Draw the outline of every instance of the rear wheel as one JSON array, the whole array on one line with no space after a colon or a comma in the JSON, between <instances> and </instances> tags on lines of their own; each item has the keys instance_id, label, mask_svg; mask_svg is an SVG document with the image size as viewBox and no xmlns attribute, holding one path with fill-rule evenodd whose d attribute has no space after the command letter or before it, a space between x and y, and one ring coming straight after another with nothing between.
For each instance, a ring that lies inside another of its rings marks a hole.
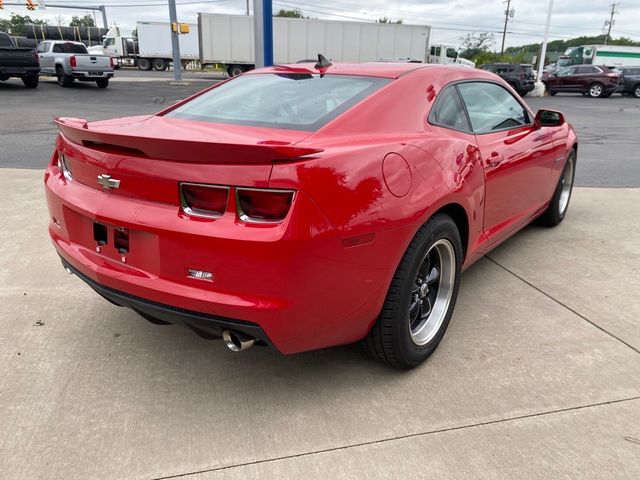
<instances>
[{"instance_id":1,"label":"rear wheel","mask_svg":"<svg viewBox=\"0 0 640 480\"><path fill-rule=\"evenodd\" d=\"M462 247L459 233L455 223L450 217L444 214L437 214L419 229L400 262L392 281L380 316L365 339L360 342L361 347L367 354L392 366L400 368L411 368L420 364L434 352L444 335L452 315L459 287L462 258Z\"/></svg>"},{"instance_id":2,"label":"rear wheel","mask_svg":"<svg viewBox=\"0 0 640 480\"><path fill-rule=\"evenodd\" d=\"M234 77L240 75L244 72L244 68L240 65L230 65L232 66L228 67L228 72L229 76Z\"/></svg>"},{"instance_id":3,"label":"rear wheel","mask_svg":"<svg viewBox=\"0 0 640 480\"><path fill-rule=\"evenodd\" d=\"M153 69L157 71L165 71L167 68L167 62L163 59L159 58L155 58L152 63L153 65Z\"/></svg>"},{"instance_id":4,"label":"rear wheel","mask_svg":"<svg viewBox=\"0 0 640 480\"><path fill-rule=\"evenodd\" d=\"M640 98L640 84L633 86L633 93L634 97L639 98Z\"/></svg>"},{"instance_id":5,"label":"rear wheel","mask_svg":"<svg viewBox=\"0 0 640 480\"><path fill-rule=\"evenodd\" d=\"M603 96L604 92L604 88L602 84L598 83L594 83L589 86L588 91L588 95L593 98L597 98Z\"/></svg>"},{"instance_id":6,"label":"rear wheel","mask_svg":"<svg viewBox=\"0 0 640 480\"><path fill-rule=\"evenodd\" d=\"M575 175L576 155L576 151L572 150L568 157L562 174L559 180L550 203L546 210L539 218L539 223L548 226L555 226L562 222L566 214L571 196Z\"/></svg>"},{"instance_id":7,"label":"rear wheel","mask_svg":"<svg viewBox=\"0 0 640 480\"><path fill-rule=\"evenodd\" d=\"M98 79L96 82L98 88L104 89L108 87L109 83L109 79L108 78L104 78L102 79Z\"/></svg>"},{"instance_id":8,"label":"rear wheel","mask_svg":"<svg viewBox=\"0 0 640 480\"><path fill-rule=\"evenodd\" d=\"M143 71L147 71L151 70L152 66L151 62L149 59L145 58L140 58L137 63L138 69Z\"/></svg>"},{"instance_id":9,"label":"rear wheel","mask_svg":"<svg viewBox=\"0 0 640 480\"><path fill-rule=\"evenodd\" d=\"M30 89L38 87L39 79L38 75L28 75L30 76L25 76L21 78L25 87Z\"/></svg>"},{"instance_id":10,"label":"rear wheel","mask_svg":"<svg viewBox=\"0 0 640 480\"><path fill-rule=\"evenodd\" d=\"M56 66L56 74L57 80L59 85L63 87L70 87L73 83L74 79L72 76L68 75L65 74L62 67L58 66L57 68Z\"/></svg>"}]
</instances>

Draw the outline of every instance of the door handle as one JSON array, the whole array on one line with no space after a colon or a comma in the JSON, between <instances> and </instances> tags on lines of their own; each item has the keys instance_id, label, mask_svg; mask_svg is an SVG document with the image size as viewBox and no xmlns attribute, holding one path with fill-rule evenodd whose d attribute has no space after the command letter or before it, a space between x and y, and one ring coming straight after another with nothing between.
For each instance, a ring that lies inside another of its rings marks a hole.
<instances>
[{"instance_id":1,"label":"door handle","mask_svg":"<svg viewBox=\"0 0 640 480\"><path fill-rule=\"evenodd\" d=\"M501 164L504 160L504 157L500 154L496 152L492 152L490 156L491 157L486 160L486 163L487 167L496 167Z\"/></svg>"}]
</instances>

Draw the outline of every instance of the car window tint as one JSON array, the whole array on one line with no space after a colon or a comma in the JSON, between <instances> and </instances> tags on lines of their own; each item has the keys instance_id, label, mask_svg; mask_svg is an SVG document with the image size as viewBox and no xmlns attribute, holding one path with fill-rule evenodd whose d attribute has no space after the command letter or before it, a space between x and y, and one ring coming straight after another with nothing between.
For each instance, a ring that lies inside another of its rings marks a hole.
<instances>
[{"instance_id":1,"label":"car window tint","mask_svg":"<svg viewBox=\"0 0 640 480\"><path fill-rule=\"evenodd\" d=\"M517 101L513 95L504 88L494 83L482 82L459 83L458 87L470 118L473 131L480 134L529 124L530 120L526 109Z\"/></svg>"},{"instance_id":2,"label":"car window tint","mask_svg":"<svg viewBox=\"0 0 640 480\"><path fill-rule=\"evenodd\" d=\"M288 74L254 74L237 77L199 96L170 112L165 116L210 122L307 131L314 131L350 108L391 81L385 78L346 75Z\"/></svg>"},{"instance_id":3,"label":"car window tint","mask_svg":"<svg viewBox=\"0 0 640 480\"><path fill-rule=\"evenodd\" d=\"M467 132L471 130L469 126L462 102L456 89L454 86L450 86L440 93L432 110L429 119L430 123L445 127Z\"/></svg>"},{"instance_id":4,"label":"car window tint","mask_svg":"<svg viewBox=\"0 0 640 480\"><path fill-rule=\"evenodd\" d=\"M86 54L87 52L85 45L70 43L55 43L52 52L57 53L82 54Z\"/></svg>"}]
</instances>

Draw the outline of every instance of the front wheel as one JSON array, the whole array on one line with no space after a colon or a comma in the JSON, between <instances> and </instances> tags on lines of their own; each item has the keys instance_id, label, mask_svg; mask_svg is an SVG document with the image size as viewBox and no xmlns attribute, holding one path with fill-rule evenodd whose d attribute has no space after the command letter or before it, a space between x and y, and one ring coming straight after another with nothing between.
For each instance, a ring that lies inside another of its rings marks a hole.
<instances>
[{"instance_id":1,"label":"front wheel","mask_svg":"<svg viewBox=\"0 0 640 480\"><path fill-rule=\"evenodd\" d=\"M640 98L640 84L639 84L635 86L634 85L633 92L633 96L637 98Z\"/></svg>"},{"instance_id":2,"label":"front wheel","mask_svg":"<svg viewBox=\"0 0 640 480\"><path fill-rule=\"evenodd\" d=\"M454 309L459 287L462 261L462 247L459 233L456 224L447 214L436 214L419 229L404 255L396 271L387 294L380 316L365 339L361 340L361 348L370 356L398 368L412 368L424 362L435 350L442 339L447 328Z\"/></svg>"},{"instance_id":3,"label":"front wheel","mask_svg":"<svg viewBox=\"0 0 640 480\"><path fill-rule=\"evenodd\" d=\"M572 150L568 157L563 171L555 190L549 206L539 218L539 223L548 226L555 226L562 222L567 212L574 182L576 161L576 151Z\"/></svg>"},{"instance_id":4,"label":"front wheel","mask_svg":"<svg viewBox=\"0 0 640 480\"><path fill-rule=\"evenodd\" d=\"M108 78L104 78L102 79L98 79L96 82L98 88L104 89L108 87L109 83L109 79Z\"/></svg>"}]
</instances>

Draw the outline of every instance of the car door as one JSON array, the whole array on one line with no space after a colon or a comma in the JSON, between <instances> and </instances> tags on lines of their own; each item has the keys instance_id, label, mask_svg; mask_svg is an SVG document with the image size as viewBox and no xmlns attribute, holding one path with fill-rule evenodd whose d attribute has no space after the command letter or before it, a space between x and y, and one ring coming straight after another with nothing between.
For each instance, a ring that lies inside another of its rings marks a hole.
<instances>
[{"instance_id":1,"label":"car door","mask_svg":"<svg viewBox=\"0 0 640 480\"><path fill-rule=\"evenodd\" d=\"M572 90L581 92L586 91L589 86L593 80L593 75L599 71L596 68L591 66L576 66L573 77L575 79L572 85Z\"/></svg>"},{"instance_id":2,"label":"car door","mask_svg":"<svg viewBox=\"0 0 640 480\"><path fill-rule=\"evenodd\" d=\"M38 54L41 71L42 73L51 74L51 59L46 55L50 42L44 41L39 44L36 50L37 54Z\"/></svg>"},{"instance_id":3,"label":"car door","mask_svg":"<svg viewBox=\"0 0 640 480\"><path fill-rule=\"evenodd\" d=\"M554 161L553 140L549 129L535 127L531 112L502 85L487 81L460 82L458 88L466 108L482 159L485 181L484 229L491 245L503 239L530 219L549 200L552 190L550 186Z\"/></svg>"}]
</instances>

